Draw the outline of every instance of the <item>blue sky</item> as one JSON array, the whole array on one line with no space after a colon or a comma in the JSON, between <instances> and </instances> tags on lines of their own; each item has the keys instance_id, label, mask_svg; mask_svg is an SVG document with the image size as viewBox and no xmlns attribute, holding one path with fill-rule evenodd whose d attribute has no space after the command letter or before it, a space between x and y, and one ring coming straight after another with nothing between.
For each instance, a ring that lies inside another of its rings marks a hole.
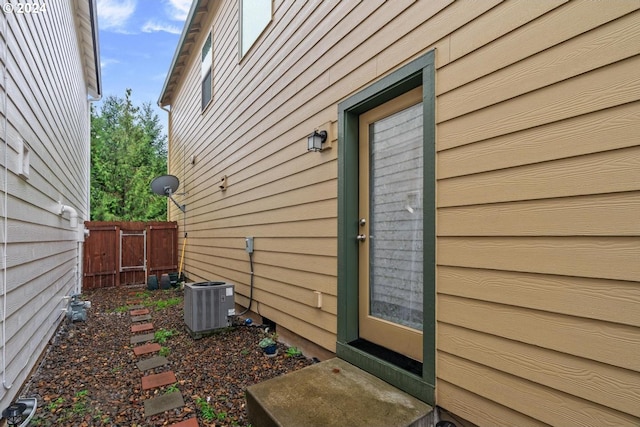
<instances>
[{"instance_id":1,"label":"blue sky","mask_svg":"<svg viewBox=\"0 0 640 427\"><path fill-rule=\"evenodd\" d=\"M113 95L124 97L126 88L132 89L132 99L135 105L140 105L144 102L151 102L166 129L167 114L156 106L186 18L191 4L191 0L98 0L97 5L103 92L103 96Z\"/></svg>"}]
</instances>

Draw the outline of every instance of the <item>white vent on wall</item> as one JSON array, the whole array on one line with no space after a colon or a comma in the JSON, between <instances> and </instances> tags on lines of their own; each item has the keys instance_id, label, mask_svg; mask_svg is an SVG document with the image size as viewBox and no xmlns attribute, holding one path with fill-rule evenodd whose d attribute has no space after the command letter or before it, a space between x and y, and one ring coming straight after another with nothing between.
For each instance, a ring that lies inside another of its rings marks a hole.
<instances>
[{"instance_id":1,"label":"white vent on wall","mask_svg":"<svg viewBox=\"0 0 640 427\"><path fill-rule=\"evenodd\" d=\"M30 151L28 146L24 140L19 139L17 149L18 153L17 166L17 171L18 175L24 179L28 179L30 172Z\"/></svg>"},{"instance_id":2,"label":"white vent on wall","mask_svg":"<svg viewBox=\"0 0 640 427\"><path fill-rule=\"evenodd\" d=\"M227 327L231 324L229 316L235 315L234 291L234 285L223 282L201 282L199 283L189 283L185 284L184 293L184 318L186 325L192 336L197 337L201 336L216 329Z\"/></svg>"}]
</instances>

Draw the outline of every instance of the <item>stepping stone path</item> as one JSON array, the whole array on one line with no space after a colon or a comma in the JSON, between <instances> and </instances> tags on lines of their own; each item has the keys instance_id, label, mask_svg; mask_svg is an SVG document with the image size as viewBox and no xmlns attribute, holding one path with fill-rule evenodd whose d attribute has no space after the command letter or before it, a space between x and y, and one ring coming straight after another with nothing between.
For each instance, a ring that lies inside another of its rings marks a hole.
<instances>
[{"instance_id":1,"label":"stepping stone path","mask_svg":"<svg viewBox=\"0 0 640 427\"><path fill-rule=\"evenodd\" d=\"M134 354L138 357L158 352L161 348L160 344L151 342L154 338L153 327L150 311L141 305L132 305L130 313L132 323L131 330L132 335L130 341L133 346ZM144 401L144 416L148 417L184 406L184 400L181 391L177 391L158 395ZM162 373L145 375L141 377L142 390L148 390L176 383L177 379L174 372L168 371ZM157 355L141 359L136 365L142 372L167 365L168 361L165 357ZM199 427L196 417L171 425L168 427ZM132 302L130 304L138 304L139 301ZM130 295L134 295L138 292L131 292ZM139 332L148 332L143 334Z\"/></svg>"}]
</instances>

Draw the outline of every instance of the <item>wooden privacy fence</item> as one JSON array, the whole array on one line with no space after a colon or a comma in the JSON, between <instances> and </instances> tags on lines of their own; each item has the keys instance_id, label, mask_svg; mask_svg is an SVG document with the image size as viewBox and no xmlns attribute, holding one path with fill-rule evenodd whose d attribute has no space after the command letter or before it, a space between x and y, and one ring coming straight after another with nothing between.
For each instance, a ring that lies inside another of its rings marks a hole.
<instances>
[{"instance_id":1,"label":"wooden privacy fence","mask_svg":"<svg viewBox=\"0 0 640 427\"><path fill-rule=\"evenodd\" d=\"M159 279L162 274L178 271L178 227L176 222L117 222L85 221L85 227L91 232L84 242L83 279L83 288L88 289L146 283L149 275L156 275Z\"/></svg>"}]
</instances>

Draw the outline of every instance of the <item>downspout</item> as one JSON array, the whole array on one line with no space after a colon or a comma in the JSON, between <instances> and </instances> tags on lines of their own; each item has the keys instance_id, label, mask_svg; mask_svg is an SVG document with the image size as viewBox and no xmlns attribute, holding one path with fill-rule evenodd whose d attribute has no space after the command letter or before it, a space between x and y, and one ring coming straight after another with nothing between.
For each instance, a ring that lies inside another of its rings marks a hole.
<instances>
[{"instance_id":1,"label":"downspout","mask_svg":"<svg viewBox=\"0 0 640 427\"><path fill-rule=\"evenodd\" d=\"M7 303L7 263L8 219L7 208L8 210L8 117L8 79L7 75L8 69L7 65L8 57L8 24L9 14L5 14L4 26L5 44L3 66L4 66L3 75L4 99L4 133L3 137L4 145L4 179L3 194L4 198L3 203L3 234L2 257L3 303L2 334L2 383L5 390L11 389L12 385L7 385L6 380L6 346L7 342L6 337Z\"/></svg>"},{"instance_id":2,"label":"downspout","mask_svg":"<svg viewBox=\"0 0 640 427\"><path fill-rule=\"evenodd\" d=\"M167 172L169 172L169 142L171 127L171 109L164 106L160 100L157 103L158 107L167 113L168 117L167 124ZM184 254L187 237L186 225L186 212L182 209L183 215L183 242L181 254L180 266L179 270L180 276L184 277L184 273L182 269L183 265ZM187 175L186 174L186 150L183 154L183 176Z\"/></svg>"},{"instance_id":3,"label":"downspout","mask_svg":"<svg viewBox=\"0 0 640 427\"><path fill-rule=\"evenodd\" d=\"M58 213L62 217L66 212L69 216L70 224L70 228L74 229L76 233L76 250L75 259L76 259L74 271L75 275L74 286L74 293L79 295L81 288L81 277L80 273L81 263L81 243L84 237L84 226L80 229L78 229L78 213L73 207L60 203Z\"/></svg>"}]
</instances>

